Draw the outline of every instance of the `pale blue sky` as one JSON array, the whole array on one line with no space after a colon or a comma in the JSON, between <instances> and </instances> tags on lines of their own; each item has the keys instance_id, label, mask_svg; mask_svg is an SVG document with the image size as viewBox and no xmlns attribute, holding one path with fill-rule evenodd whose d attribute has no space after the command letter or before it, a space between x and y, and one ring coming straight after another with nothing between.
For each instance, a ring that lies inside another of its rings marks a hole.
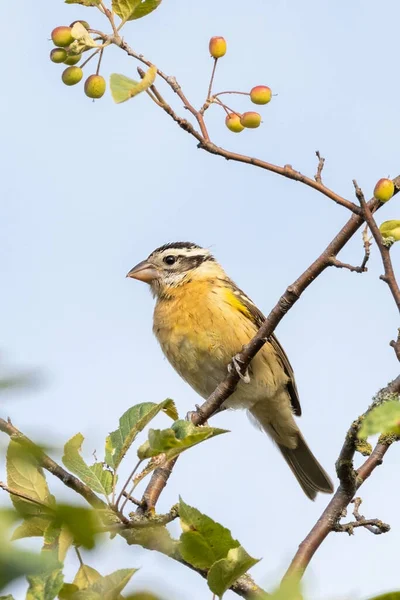
<instances>
[{"instance_id":1,"label":"pale blue sky","mask_svg":"<svg viewBox=\"0 0 400 600\"><path fill-rule=\"evenodd\" d=\"M231 276L267 314L287 285L305 269L349 217L344 209L300 184L248 166L231 163L196 149L196 143L143 95L118 107L109 95L95 104L83 95L82 85L69 89L60 83L61 67L48 61L50 30L82 17L98 28L107 27L101 15L93 9L47 0L41 3L1 3L3 56L2 130L0 194L2 309L2 357L9 365L40 370L44 381L40 390L10 395L3 410L26 435L60 445L80 430L85 437L86 457L96 449L100 458L106 436L126 409L137 402L174 398L182 416L200 400L165 361L151 332L153 302L146 286L124 278L127 271L153 249L166 241L189 240L209 246ZM224 113L216 107L206 113L212 140L222 146L314 174L316 148L326 157L325 182L350 198L355 177L369 197L378 178L400 174L398 143L399 47L393 24L400 20L398 0L337 2L253 0L250 7L236 0L192 2L165 0L157 12L124 28L125 38L165 72L176 76L190 100L199 106L205 97L211 66L207 42L212 35L224 35L229 51L219 66L215 89L248 89L257 84L268 84L278 96L262 110L263 127L235 136L224 127ZM398 364L388 343L398 327L398 314L385 286L378 278L382 268L374 248L367 275L331 270L314 283L276 331L294 366L303 407L302 431L330 475L348 425L368 405L374 392L398 374ZM310 503L268 439L254 429L243 412L221 414L213 422L232 431L195 449L180 459L159 506L161 512L176 502L178 495L230 528L251 555L264 558L251 572L259 583L271 589L278 581L298 545L325 507L327 496ZM400 524L396 483L400 446L391 447L384 465L362 489L363 514L390 522L393 531L378 538L359 530L353 538L333 533L315 556L305 578L310 600L360 598L398 587L398 539ZM146 586L173 600L212 598L201 577L161 556L114 540L86 560L105 574L122 567L141 567L130 589ZM104 55L103 75L118 71L134 78L137 64L114 47ZM363 255L359 236L348 247L341 258L357 264ZM378 221L400 217L398 198L379 211ZM49 477L51 488L70 500L75 496ZM23 597L24 582L10 586L17 599ZM78 565L72 555L66 571L71 578ZM251 105L241 98L229 101L240 110ZM393 248L393 262L399 266L400 248ZM164 93L180 109L172 94Z\"/></svg>"}]
</instances>

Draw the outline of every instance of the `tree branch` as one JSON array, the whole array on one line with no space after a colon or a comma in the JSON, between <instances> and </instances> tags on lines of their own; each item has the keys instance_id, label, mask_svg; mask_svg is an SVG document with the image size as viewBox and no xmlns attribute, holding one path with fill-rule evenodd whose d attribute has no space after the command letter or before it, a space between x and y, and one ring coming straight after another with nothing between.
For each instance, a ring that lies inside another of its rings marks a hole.
<instances>
[{"instance_id":1,"label":"tree branch","mask_svg":"<svg viewBox=\"0 0 400 600\"><path fill-rule=\"evenodd\" d=\"M306 537L301 543L287 571L284 576L283 580L301 579L313 556L327 536L333 531L339 522L344 510L352 500L355 493L378 466L382 464L384 456L394 439L388 437L379 440L371 454L359 469L354 472L353 463L353 458L357 448L356 443L358 430L363 419L376 405L400 395L400 375L377 394L373 402L366 412L353 423L348 432L336 465L337 473L340 483L336 492L317 522Z\"/></svg>"},{"instance_id":2,"label":"tree branch","mask_svg":"<svg viewBox=\"0 0 400 600\"><path fill-rule=\"evenodd\" d=\"M381 234L372 213L371 207L366 203L363 192L354 179L353 182L356 194L361 206L365 220L369 227L380 252L384 269L384 274L380 278L388 285L398 309L400 313L400 289L397 283L390 255L389 247L384 244Z\"/></svg>"},{"instance_id":3,"label":"tree branch","mask_svg":"<svg viewBox=\"0 0 400 600\"><path fill-rule=\"evenodd\" d=\"M260 159L254 158L229 151L216 145L210 141L209 135L206 127L202 110L196 110L183 93L182 89L175 77L168 76L160 70L156 69L158 74L171 88L178 96L187 110L195 117L199 125L201 133L197 132L190 123L178 116L172 108L164 101L162 108L183 129L192 135L200 142L198 147L212 154L218 155L227 159L253 165L266 170L273 172L282 176L302 183L318 191L340 205L346 208L357 215L361 214L360 208L354 203L344 198L324 185L320 179L322 167L317 167L320 169L317 173L319 180L308 177L297 171L290 165L278 166ZM149 67L153 64L141 54L136 52L119 36L105 36L105 39L121 48L130 56L138 60Z\"/></svg>"},{"instance_id":4,"label":"tree branch","mask_svg":"<svg viewBox=\"0 0 400 600\"><path fill-rule=\"evenodd\" d=\"M39 465L62 481L63 484L72 489L86 500L93 508L100 509L108 508L107 504L100 499L89 487L54 461L46 454L33 442L13 426L11 422L0 418L0 430L10 436L12 440L20 444L28 450L37 460Z\"/></svg>"}]
</instances>

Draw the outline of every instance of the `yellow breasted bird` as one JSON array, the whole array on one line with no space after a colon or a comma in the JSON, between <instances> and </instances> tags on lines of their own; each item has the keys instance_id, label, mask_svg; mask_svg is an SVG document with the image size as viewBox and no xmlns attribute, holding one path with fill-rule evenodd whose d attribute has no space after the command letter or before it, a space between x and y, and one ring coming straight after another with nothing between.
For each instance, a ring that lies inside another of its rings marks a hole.
<instances>
[{"instance_id":1,"label":"yellow breasted bird","mask_svg":"<svg viewBox=\"0 0 400 600\"><path fill-rule=\"evenodd\" d=\"M164 353L179 375L203 398L207 398L227 375L227 366L231 360L255 334L265 319L263 315L250 299L232 281L208 250L189 242L168 243L153 251L148 258L131 269L127 276L148 283L156 300L153 329ZM249 369L250 382L240 381L235 391L224 403L225 408L246 408L252 417L266 433L272 437L305 493L310 499L314 499L318 491L329 493L333 492L332 482L307 445L293 417L302 413L293 371L289 361L277 338L273 335L251 362Z\"/></svg>"}]
</instances>

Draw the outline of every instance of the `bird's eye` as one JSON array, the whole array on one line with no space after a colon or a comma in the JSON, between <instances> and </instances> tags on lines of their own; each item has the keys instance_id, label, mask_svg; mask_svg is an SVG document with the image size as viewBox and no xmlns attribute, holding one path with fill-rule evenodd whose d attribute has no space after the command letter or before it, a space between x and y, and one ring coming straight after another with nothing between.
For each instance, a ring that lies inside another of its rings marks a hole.
<instances>
[{"instance_id":1,"label":"bird's eye","mask_svg":"<svg viewBox=\"0 0 400 600\"><path fill-rule=\"evenodd\" d=\"M165 257L164 257L163 261L167 264L169 265L173 265L176 261L176 258L174 256L170 255Z\"/></svg>"}]
</instances>

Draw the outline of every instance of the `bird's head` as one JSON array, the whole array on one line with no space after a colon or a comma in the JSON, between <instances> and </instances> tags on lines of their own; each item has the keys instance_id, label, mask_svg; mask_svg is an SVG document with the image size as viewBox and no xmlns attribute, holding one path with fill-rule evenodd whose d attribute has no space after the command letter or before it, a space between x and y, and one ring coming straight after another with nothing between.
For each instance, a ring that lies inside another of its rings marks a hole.
<instances>
[{"instance_id":1,"label":"bird's head","mask_svg":"<svg viewBox=\"0 0 400 600\"><path fill-rule=\"evenodd\" d=\"M159 296L166 293L170 290L188 282L193 279L203 279L216 275L215 270L222 270L211 254L208 249L203 248L191 242L175 242L166 244L158 248L151 253L148 258L138 264L130 270L127 276L145 282L149 284L154 295Z\"/></svg>"}]
</instances>

